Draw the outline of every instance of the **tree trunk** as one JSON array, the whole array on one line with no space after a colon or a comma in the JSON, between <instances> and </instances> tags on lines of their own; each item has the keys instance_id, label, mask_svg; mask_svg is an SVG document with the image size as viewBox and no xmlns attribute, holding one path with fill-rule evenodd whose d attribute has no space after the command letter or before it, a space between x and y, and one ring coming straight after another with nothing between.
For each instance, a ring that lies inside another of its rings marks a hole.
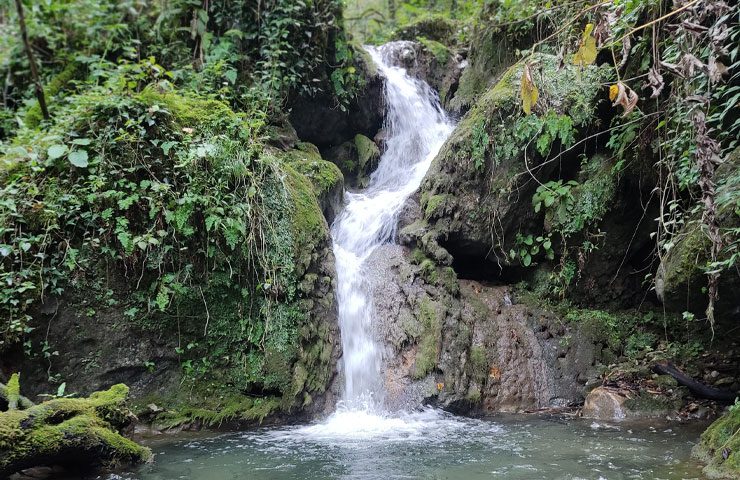
<instances>
[{"instance_id":1,"label":"tree trunk","mask_svg":"<svg viewBox=\"0 0 740 480\"><path fill-rule=\"evenodd\" d=\"M35 86L35 94L39 103L44 119L48 120L50 117L45 99L44 91L39 76L36 63L30 43L28 39L23 7L21 0L15 0L23 43L26 51L30 66L32 78Z\"/></svg>"}]
</instances>

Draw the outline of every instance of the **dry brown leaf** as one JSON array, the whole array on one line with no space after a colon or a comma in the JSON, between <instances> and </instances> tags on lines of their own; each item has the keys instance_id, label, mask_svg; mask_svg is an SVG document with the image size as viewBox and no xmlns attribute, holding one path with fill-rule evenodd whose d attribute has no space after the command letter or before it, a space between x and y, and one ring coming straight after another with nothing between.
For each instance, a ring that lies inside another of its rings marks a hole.
<instances>
[{"instance_id":1,"label":"dry brown leaf","mask_svg":"<svg viewBox=\"0 0 740 480\"><path fill-rule=\"evenodd\" d=\"M613 106L621 105L624 110L623 116L626 116L633 111L637 104L639 97L633 90L622 82L618 82L617 84L610 86L609 97L613 102Z\"/></svg>"},{"instance_id":2,"label":"dry brown leaf","mask_svg":"<svg viewBox=\"0 0 740 480\"><path fill-rule=\"evenodd\" d=\"M722 81L724 75L728 73L728 68L722 62L718 61L713 54L709 59L708 65L707 66L710 79L713 83L717 83Z\"/></svg>"},{"instance_id":3,"label":"dry brown leaf","mask_svg":"<svg viewBox=\"0 0 740 480\"><path fill-rule=\"evenodd\" d=\"M618 69L621 70L627 63L629 56L631 52L632 46L631 40L629 36L626 36L623 40L622 47L622 52L621 50L622 57Z\"/></svg>"},{"instance_id":4,"label":"dry brown leaf","mask_svg":"<svg viewBox=\"0 0 740 480\"><path fill-rule=\"evenodd\" d=\"M648 81L646 85L650 87L652 90L651 98L655 98L659 96L665 86L664 79L657 67L653 66L648 73Z\"/></svg>"}]
</instances>

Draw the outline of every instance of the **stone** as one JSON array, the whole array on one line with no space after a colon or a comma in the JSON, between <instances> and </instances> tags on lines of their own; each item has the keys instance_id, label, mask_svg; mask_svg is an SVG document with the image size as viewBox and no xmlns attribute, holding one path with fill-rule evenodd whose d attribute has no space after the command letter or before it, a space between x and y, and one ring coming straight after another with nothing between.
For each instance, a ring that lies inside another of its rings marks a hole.
<instances>
[{"instance_id":1,"label":"stone","mask_svg":"<svg viewBox=\"0 0 740 480\"><path fill-rule=\"evenodd\" d=\"M582 417L592 419L607 421L616 421L625 419L627 415L626 410L624 405L628 398L622 395L616 390L606 387L601 386L596 388L589 393L585 400L581 413Z\"/></svg>"}]
</instances>

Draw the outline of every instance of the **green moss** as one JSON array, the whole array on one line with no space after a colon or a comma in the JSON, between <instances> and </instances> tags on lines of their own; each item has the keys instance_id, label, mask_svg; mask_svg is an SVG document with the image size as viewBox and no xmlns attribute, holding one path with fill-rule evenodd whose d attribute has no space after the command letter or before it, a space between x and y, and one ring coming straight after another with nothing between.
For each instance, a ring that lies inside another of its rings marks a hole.
<instances>
[{"instance_id":1,"label":"green moss","mask_svg":"<svg viewBox=\"0 0 740 480\"><path fill-rule=\"evenodd\" d=\"M469 359L466 371L470 377L481 385L485 384L487 378L489 373L489 363L487 358L487 354L484 348L479 346L474 346L470 348Z\"/></svg>"},{"instance_id":2,"label":"green moss","mask_svg":"<svg viewBox=\"0 0 740 480\"><path fill-rule=\"evenodd\" d=\"M359 171L366 175L370 171L380 158L380 152L377 145L370 139L363 135L359 134L354 137L354 143L357 151Z\"/></svg>"},{"instance_id":3,"label":"green moss","mask_svg":"<svg viewBox=\"0 0 740 480\"><path fill-rule=\"evenodd\" d=\"M298 256L307 251L310 252L317 243L326 239L328 234L328 228L317 200L313 185L305 176L300 174L292 165L281 166L286 175L285 183L289 197L289 213L293 229L294 238L297 240L294 245L296 255Z\"/></svg>"},{"instance_id":4,"label":"green moss","mask_svg":"<svg viewBox=\"0 0 740 480\"><path fill-rule=\"evenodd\" d=\"M8 410L17 410L20 398L20 379L19 381L20 373L13 373L10 378L7 385L7 392Z\"/></svg>"},{"instance_id":5,"label":"green moss","mask_svg":"<svg viewBox=\"0 0 740 480\"><path fill-rule=\"evenodd\" d=\"M305 158L297 159L293 156L290 161L290 165L298 172L306 176L310 181L313 186L315 194L319 196L327 194L343 184L343 176L341 170L334 164L319 158Z\"/></svg>"},{"instance_id":6,"label":"green moss","mask_svg":"<svg viewBox=\"0 0 740 480\"><path fill-rule=\"evenodd\" d=\"M624 405L627 409L644 414L656 414L661 415L665 413L677 410L682 404L681 398L673 398L659 395L655 395L645 392L641 392L640 394L625 401Z\"/></svg>"},{"instance_id":7,"label":"green moss","mask_svg":"<svg viewBox=\"0 0 740 480\"><path fill-rule=\"evenodd\" d=\"M417 379L423 378L434 370L437 364L442 335L441 331L442 327L441 321L436 312L433 304L428 298L424 298L421 302L418 309L418 315L423 327L423 333L422 333L415 359L415 368L412 376Z\"/></svg>"},{"instance_id":8,"label":"green moss","mask_svg":"<svg viewBox=\"0 0 740 480\"><path fill-rule=\"evenodd\" d=\"M724 478L728 479L740 477L740 403L736 402L727 413L710 425L702 435L700 443L694 449L694 455L707 464L703 472L711 478Z\"/></svg>"},{"instance_id":9,"label":"green moss","mask_svg":"<svg viewBox=\"0 0 740 480\"><path fill-rule=\"evenodd\" d=\"M447 292L452 295L456 295L459 291L459 282L455 270L451 267L442 267L438 274L438 285L443 286Z\"/></svg>"},{"instance_id":10,"label":"green moss","mask_svg":"<svg viewBox=\"0 0 740 480\"><path fill-rule=\"evenodd\" d=\"M448 61L451 54L449 48L443 44L437 41L428 39L428 38L421 36L416 38L435 58L439 65L445 65Z\"/></svg>"},{"instance_id":11,"label":"green moss","mask_svg":"<svg viewBox=\"0 0 740 480\"><path fill-rule=\"evenodd\" d=\"M418 265L419 265L427 258L424 252L419 248L415 248L411 253L411 257L410 259L411 263Z\"/></svg>"},{"instance_id":12,"label":"green moss","mask_svg":"<svg viewBox=\"0 0 740 480\"><path fill-rule=\"evenodd\" d=\"M109 390L96 393L87 398L50 400L23 411L16 410L0 413L0 475L12 473L15 466L27 466L35 461L42 463L49 458L63 464L65 458L58 455L89 457L91 465L98 461L107 467L120 463L136 463L148 460L151 456L151 451L120 435L116 429L121 428L131 421L131 415L125 407L128 391L126 385L116 385Z\"/></svg>"},{"instance_id":13,"label":"green moss","mask_svg":"<svg viewBox=\"0 0 740 480\"><path fill-rule=\"evenodd\" d=\"M427 220L440 216L442 212L441 209L443 209L448 195L441 194L439 195L433 195L423 198L427 201L422 201L422 205L424 209L424 215Z\"/></svg>"},{"instance_id":14,"label":"green moss","mask_svg":"<svg viewBox=\"0 0 740 480\"><path fill-rule=\"evenodd\" d=\"M51 104L54 97L65 89L70 81L80 76L82 72L83 68L79 63L72 61L67 64L64 69L51 80L44 88L45 97L47 104ZM27 111L25 117L25 122L29 128L37 128L43 119L40 104L36 101Z\"/></svg>"},{"instance_id":15,"label":"green moss","mask_svg":"<svg viewBox=\"0 0 740 480\"><path fill-rule=\"evenodd\" d=\"M166 109L171 115L177 127L184 128L196 128L203 129L235 122L238 117L229 106L222 102L217 100L182 94L174 91L161 91L150 86L135 97L147 105L157 105Z\"/></svg>"},{"instance_id":16,"label":"green moss","mask_svg":"<svg viewBox=\"0 0 740 480\"><path fill-rule=\"evenodd\" d=\"M438 276L437 267L433 260L427 258L421 262L420 267L421 267L420 272L422 278L428 283L433 285L437 284Z\"/></svg>"}]
</instances>

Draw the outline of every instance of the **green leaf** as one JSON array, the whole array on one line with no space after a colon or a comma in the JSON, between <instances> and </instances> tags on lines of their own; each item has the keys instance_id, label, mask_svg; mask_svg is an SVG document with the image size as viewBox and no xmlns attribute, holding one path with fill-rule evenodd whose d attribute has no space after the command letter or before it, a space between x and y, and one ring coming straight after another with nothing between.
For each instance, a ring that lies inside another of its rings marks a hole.
<instances>
[{"instance_id":1,"label":"green leaf","mask_svg":"<svg viewBox=\"0 0 740 480\"><path fill-rule=\"evenodd\" d=\"M531 255L527 254L523 257L523 259L522 261L524 266L527 267L531 265L532 261Z\"/></svg>"},{"instance_id":2,"label":"green leaf","mask_svg":"<svg viewBox=\"0 0 740 480\"><path fill-rule=\"evenodd\" d=\"M71 142L72 144L84 146L90 145L92 141L90 139L86 138L78 138L80 139L76 139Z\"/></svg>"},{"instance_id":3,"label":"green leaf","mask_svg":"<svg viewBox=\"0 0 740 480\"><path fill-rule=\"evenodd\" d=\"M237 71L235 70L227 70L224 74L224 76L232 85L235 84L237 77Z\"/></svg>"},{"instance_id":4,"label":"green leaf","mask_svg":"<svg viewBox=\"0 0 740 480\"><path fill-rule=\"evenodd\" d=\"M88 153L84 150L75 150L70 152L68 156L70 163L76 167L80 168L84 168L88 166Z\"/></svg>"},{"instance_id":5,"label":"green leaf","mask_svg":"<svg viewBox=\"0 0 740 480\"><path fill-rule=\"evenodd\" d=\"M48 148L47 153L49 159L54 160L64 155L67 151L67 146L62 144L56 144Z\"/></svg>"},{"instance_id":6,"label":"green leaf","mask_svg":"<svg viewBox=\"0 0 740 480\"><path fill-rule=\"evenodd\" d=\"M56 396L59 397L63 397L65 392L66 386L66 382L63 382L63 383L59 385Z\"/></svg>"}]
</instances>

